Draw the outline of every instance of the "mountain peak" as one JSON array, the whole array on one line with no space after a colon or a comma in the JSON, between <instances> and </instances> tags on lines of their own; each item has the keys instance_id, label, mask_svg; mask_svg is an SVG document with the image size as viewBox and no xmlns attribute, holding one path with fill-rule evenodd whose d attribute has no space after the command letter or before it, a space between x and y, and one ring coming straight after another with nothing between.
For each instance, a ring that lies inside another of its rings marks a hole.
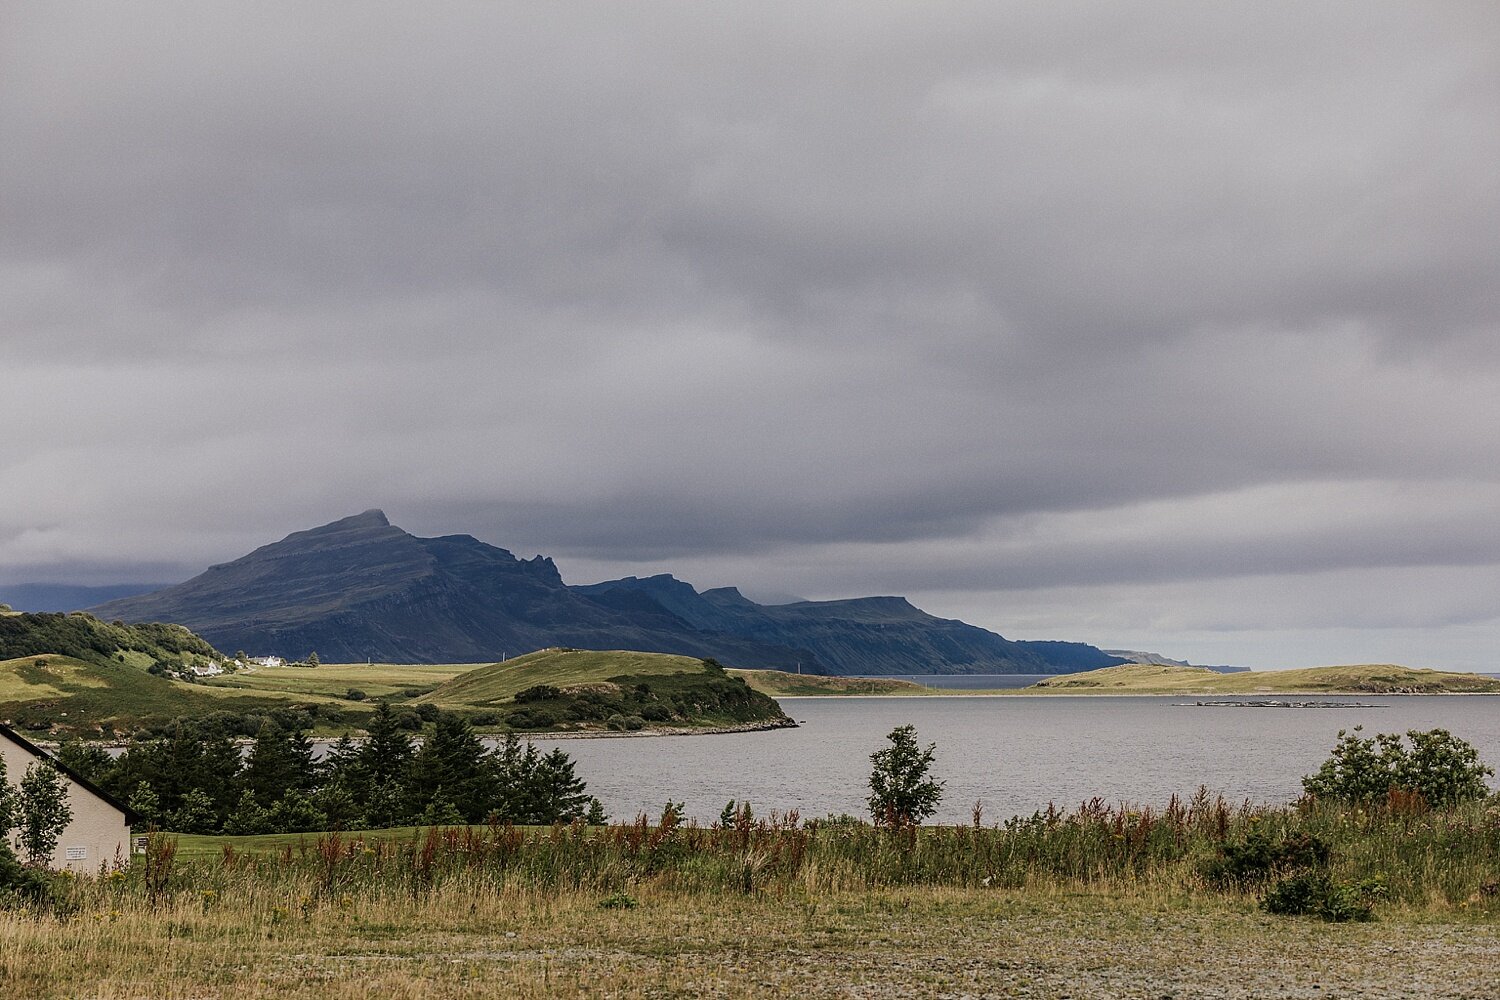
<instances>
[{"instance_id":1,"label":"mountain peak","mask_svg":"<svg viewBox=\"0 0 1500 1000\"><path fill-rule=\"evenodd\" d=\"M360 513L337 520L323 527L327 528L390 527L390 522L383 510L376 508L371 508Z\"/></svg>"}]
</instances>

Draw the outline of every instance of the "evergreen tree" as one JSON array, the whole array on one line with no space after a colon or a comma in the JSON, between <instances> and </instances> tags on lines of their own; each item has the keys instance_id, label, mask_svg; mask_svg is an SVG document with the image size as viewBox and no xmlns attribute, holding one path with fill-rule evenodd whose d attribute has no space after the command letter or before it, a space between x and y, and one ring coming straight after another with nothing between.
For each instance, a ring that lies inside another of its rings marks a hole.
<instances>
[{"instance_id":1,"label":"evergreen tree","mask_svg":"<svg viewBox=\"0 0 1500 1000\"><path fill-rule=\"evenodd\" d=\"M382 700L368 725L368 739L359 750L351 775L350 789L357 801L366 803L366 822L373 829L405 824L409 816L406 781L413 754L411 738L387 703Z\"/></svg>"},{"instance_id":2,"label":"evergreen tree","mask_svg":"<svg viewBox=\"0 0 1500 1000\"><path fill-rule=\"evenodd\" d=\"M542 815L539 822L567 822L584 817L592 799L586 793L586 783L577 778L574 771L574 761L560 749L554 749L541 758L531 779L536 789L535 796L541 807Z\"/></svg>"},{"instance_id":3,"label":"evergreen tree","mask_svg":"<svg viewBox=\"0 0 1500 1000\"><path fill-rule=\"evenodd\" d=\"M302 732L287 732L273 720L267 719L258 733L249 756L244 773L244 786L253 793L261 807L271 808L289 792L305 792L313 786L315 772L310 743Z\"/></svg>"},{"instance_id":4,"label":"evergreen tree","mask_svg":"<svg viewBox=\"0 0 1500 1000\"><path fill-rule=\"evenodd\" d=\"M453 821L480 822L485 818L493 803L495 782L492 770L485 766L486 751L467 720L450 712L440 717L431 736L415 754L408 780L408 786L413 812L422 812L427 809L436 791L440 789L459 818Z\"/></svg>"}]
</instances>

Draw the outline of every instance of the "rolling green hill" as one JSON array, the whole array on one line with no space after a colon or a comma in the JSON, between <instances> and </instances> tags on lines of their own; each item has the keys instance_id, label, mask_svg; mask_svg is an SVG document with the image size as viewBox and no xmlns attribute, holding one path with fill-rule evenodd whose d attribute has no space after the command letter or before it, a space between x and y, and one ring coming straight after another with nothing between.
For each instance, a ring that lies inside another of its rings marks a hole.
<instances>
[{"instance_id":1,"label":"rolling green hill","mask_svg":"<svg viewBox=\"0 0 1500 1000\"><path fill-rule=\"evenodd\" d=\"M36 655L58 655L95 663L119 662L146 668L156 662L173 669L225 659L214 647L188 629L178 625L158 623L131 625L104 622L86 613L13 613L0 614L0 661Z\"/></svg>"},{"instance_id":2,"label":"rolling green hill","mask_svg":"<svg viewBox=\"0 0 1500 1000\"><path fill-rule=\"evenodd\" d=\"M526 730L579 730L604 727L629 732L647 727L690 728L756 725L776 726L792 724L771 696L752 689L741 677L731 676L714 661L672 654L551 648L475 669L445 683L418 700L448 709L484 709L511 728Z\"/></svg>"},{"instance_id":3,"label":"rolling green hill","mask_svg":"<svg viewBox=\"0 0 1500 1000\"><path fill-rule=\"evenodd\" d=\"M170 680L122 663L94 663L64 655L25 656L0 662L0 719L25 730L88 735L124 733L186 717L198 717L220 712L263 712L292 706L288 698L276 696L248 696L233 692L214 692L200 686Z\"/></svg>"},{"instance_id":4,"label":"rolling green hill","mask_svg":"<svg viewBox=\"0 0 1500 1000\"><path fill-rule=\"evenodd\" d=\"M1454 673L1384 664L1332 666L1290 670L1222 674L1204 668L1145 664L1130 664L1046 679L1021 691L1029 693L1254 694L1312 693L1329 694L1397 694L1500 693L1500 679L1465 673Z\"/></svg>"}]
</instances>

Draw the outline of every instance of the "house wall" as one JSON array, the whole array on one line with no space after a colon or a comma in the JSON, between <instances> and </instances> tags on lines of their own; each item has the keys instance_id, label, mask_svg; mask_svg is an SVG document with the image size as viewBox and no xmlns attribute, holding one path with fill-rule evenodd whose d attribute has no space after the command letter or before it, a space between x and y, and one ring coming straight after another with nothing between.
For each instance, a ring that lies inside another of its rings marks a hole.
<instances>
[{"instance_id":1,"label":"house wall","mask_svg":"<svg viewBox=\"0 0 1500 1000\"><path fill-rule=\"evenodd\" d=\"M113 866L117 859L123 864L129 862L131 846L130 831L123 812L63 775L74 817L62 832L51 863L54 868L92 874ZM13 786L18 786L27 769L36 758L26 749L0 733L0 755L6 764L6 780ZM24 861L19 844L13 834L12 843Z\"/></svg>"}]
</instances>

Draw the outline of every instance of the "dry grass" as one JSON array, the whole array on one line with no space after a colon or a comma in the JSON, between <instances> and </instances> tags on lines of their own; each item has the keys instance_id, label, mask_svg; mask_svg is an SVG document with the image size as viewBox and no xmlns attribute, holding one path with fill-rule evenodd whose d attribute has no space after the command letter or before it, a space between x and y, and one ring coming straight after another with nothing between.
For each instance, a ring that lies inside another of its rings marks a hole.
<instances>
[{"instance_id":1,"label":"dry grass","mask_svg":"<svg viewBox=\"0 0 1500 1000\"><path fill-rule=\"evenodd\" d=\"M639 888L633 909L606 909L596 892L542 893L458 880L424 894L358 899L246 884L218 896L182 892L155 909L138 896L112 900L102 891L69 920L0 914L0 992L9 997L358 997L785 996L1374 997L1485 997L1500 966L1500 930L1495 925L1392 918L1373 925L1328 925L1265 917L1243 902L1037 889L1028 891L933 888L723 897Z\"/></svg>"}]
</instances>

